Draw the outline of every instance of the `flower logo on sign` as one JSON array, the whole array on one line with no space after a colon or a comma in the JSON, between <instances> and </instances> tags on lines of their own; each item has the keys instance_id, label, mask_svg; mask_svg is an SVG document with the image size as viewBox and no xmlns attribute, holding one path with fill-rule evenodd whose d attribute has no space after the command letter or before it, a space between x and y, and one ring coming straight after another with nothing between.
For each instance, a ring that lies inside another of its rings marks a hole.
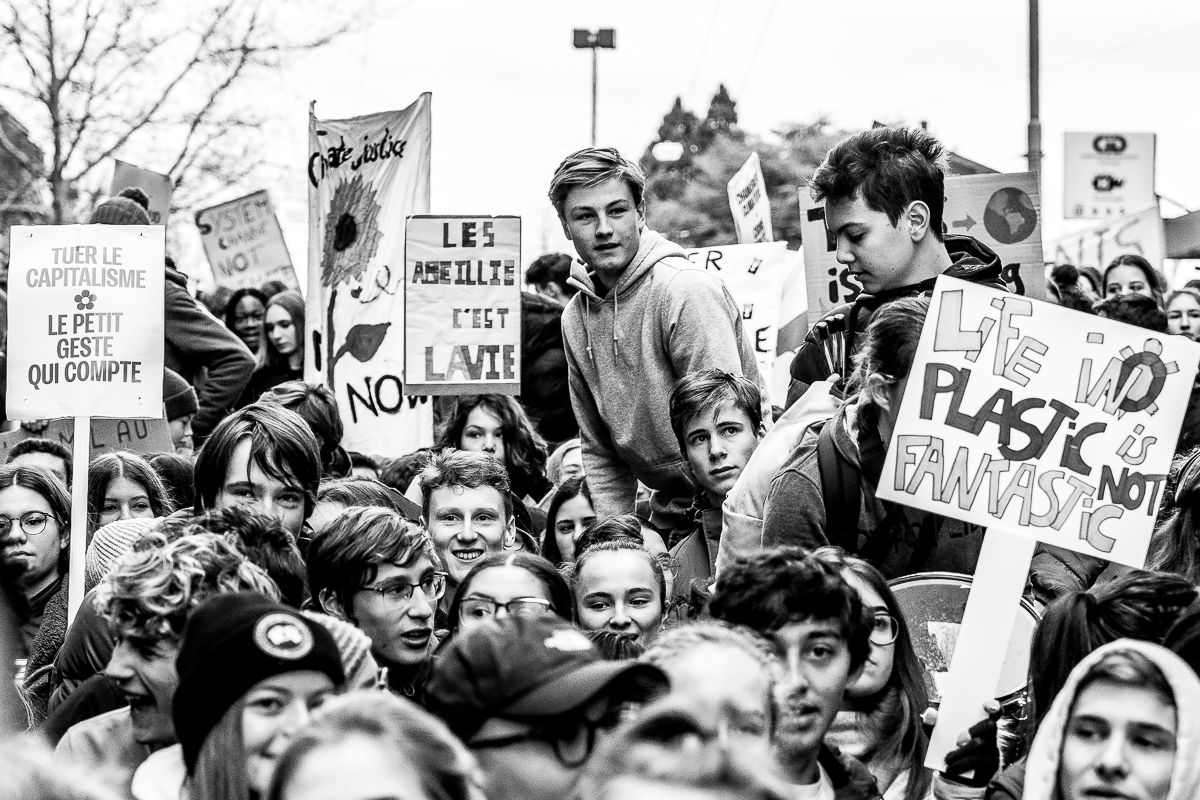
<instances>
[{"instance_id":1,"label":"flower logo on sign","mask_svg":"<svg viewBox=\"0 0 1200 800\"><path fill-rule=\"evenodd\" d=\"M97 297L86 289L74 297L74 301L76 305L77 310L81 311L86 310L90 310L94 308L94 303Z\"/></svg>"}]
</instances>

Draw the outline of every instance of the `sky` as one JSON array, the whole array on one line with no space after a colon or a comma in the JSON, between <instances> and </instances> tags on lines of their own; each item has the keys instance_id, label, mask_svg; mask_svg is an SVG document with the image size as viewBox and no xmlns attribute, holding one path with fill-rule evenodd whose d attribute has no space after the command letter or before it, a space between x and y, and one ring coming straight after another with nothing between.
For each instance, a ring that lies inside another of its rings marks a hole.
<instances>
[{"instance_id":1,"label":"sky","mask_svg":"<svg viewBox=\"0 0 1200 800\"><path fill-rule=\"evenodd\" d=\"M304 179L308 102L315 99L318 118L335 119L406 107L425 91L433 93L432 214L518 214L523 220L523 262L549 251L569 250L545 193L560 159L591 142L591 52L572 48L573 28L615 28L617 49L599 52L598 144L615 146L633 160L641 156L676 97L702 116L721 82L736 100L741 128L762 136L786 122L808 122L824 115L838 128L862 129L875 122L925 124L952 150L1005 173L1026 170L1028 6L1026 0L912 0L847 0L819 3L808 0L571 0L379 0L378 19L259 81L255 88L276 129L277 147L262 175L277 204L301 281L305 272L306 202ZM1063 135L1067 131L1157 132L1157 187L1166 217L1200 207L1200 153L1197 148L1199 61L1191 51L1200 32L1200 3L1176 1L1055 0L1041 3L1041 114L1045 157L1042 175L1044 241L1094 223L1062 220Z\"/></svg>"}]
</instances>

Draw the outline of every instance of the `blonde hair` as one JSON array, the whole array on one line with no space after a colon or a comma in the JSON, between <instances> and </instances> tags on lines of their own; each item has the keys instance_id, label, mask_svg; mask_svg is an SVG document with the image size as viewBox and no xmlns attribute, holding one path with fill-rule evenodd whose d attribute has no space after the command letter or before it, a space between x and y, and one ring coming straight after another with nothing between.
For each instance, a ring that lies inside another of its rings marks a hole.
<instances>
[{"instance_id":1,"label":"blonde hair","mask_svg":"<svg viewBox=\"0 0 1200 800\"><path fill-rule=\"evenodd\" d=\"M206 737L199 751L194 769L185 781L186 797L190 800L250 800L250 789L246 766L245 746L242 734L245 697L242 697L230 707Z\"/></svg>"}]
</instances>

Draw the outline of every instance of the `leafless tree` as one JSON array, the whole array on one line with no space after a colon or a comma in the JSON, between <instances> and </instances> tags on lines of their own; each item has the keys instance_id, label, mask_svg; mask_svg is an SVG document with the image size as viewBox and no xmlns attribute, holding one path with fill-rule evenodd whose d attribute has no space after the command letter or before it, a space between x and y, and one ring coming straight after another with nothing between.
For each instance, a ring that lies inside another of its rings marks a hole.
<instances>
[{"instance_id":1,"label":"leafless tree","mask_svg":"<svg viewBox=\"0 0 1200 800\"><path fill-rule=\"evenodd\" d=\"M267 141L253 90L255 81L296 55L319 48L361 21L371 0L7 0L0 4L0 98L21 115L45 153L44 177L50 193L53 222L67 222L96 200L87 187L96 185L95 172L113 156L171 175L174 207L198 204L226 186L241 184L262 162Z\"/></svg>"}]
</instances>

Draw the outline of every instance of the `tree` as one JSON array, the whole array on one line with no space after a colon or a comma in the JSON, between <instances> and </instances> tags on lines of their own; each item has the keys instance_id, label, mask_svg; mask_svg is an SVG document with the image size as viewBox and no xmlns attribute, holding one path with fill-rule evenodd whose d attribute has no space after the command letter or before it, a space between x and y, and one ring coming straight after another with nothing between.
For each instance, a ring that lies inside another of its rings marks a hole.
<instances>
[{"instance_id":1,"label":"tree","mask_svg":"<svg viewBox=\"0 0 1200 800\"><path fill-rule=\"evenodd\" d=\"M728 182L752 152L758 152L771 206L772 224L776 241L786 241L794 248L799 246L801 235L797 193L806 190L806 182L831 146L849 133L831 129L827 118L810 123L789 123L776 130L770 140L747 133L738 127L737 107L724 85L720 86L703 121L685 108L678 97L659 128L658 137L640 161L647 174L648 222L652 228L685 247L706 247L736 242L736 231L726 192ZM673 161L659 161L654 154L656 146L664 141L682 144L680 157Z\"/></svg>"},{"instance_id":2,"label":"tree","mask_svg":"<svg viewBox=\"0 0 1200 800\"><path fill-rule=\"evenodd\" d=\"M349 28L355 5L325 0L190 0L186 4L155 0L9 0L0 7L0 97L11 100L46 154L45 179L51 198L52 222L68 222L96 200L95 173L113 156L171 175L175 191L173 205L182 207L202 202L224 187L240 183L261 164L266 135L252 94L245 91L257 75L281 65L289 56L319 48Z\"/></svg>"}]
</instances>

